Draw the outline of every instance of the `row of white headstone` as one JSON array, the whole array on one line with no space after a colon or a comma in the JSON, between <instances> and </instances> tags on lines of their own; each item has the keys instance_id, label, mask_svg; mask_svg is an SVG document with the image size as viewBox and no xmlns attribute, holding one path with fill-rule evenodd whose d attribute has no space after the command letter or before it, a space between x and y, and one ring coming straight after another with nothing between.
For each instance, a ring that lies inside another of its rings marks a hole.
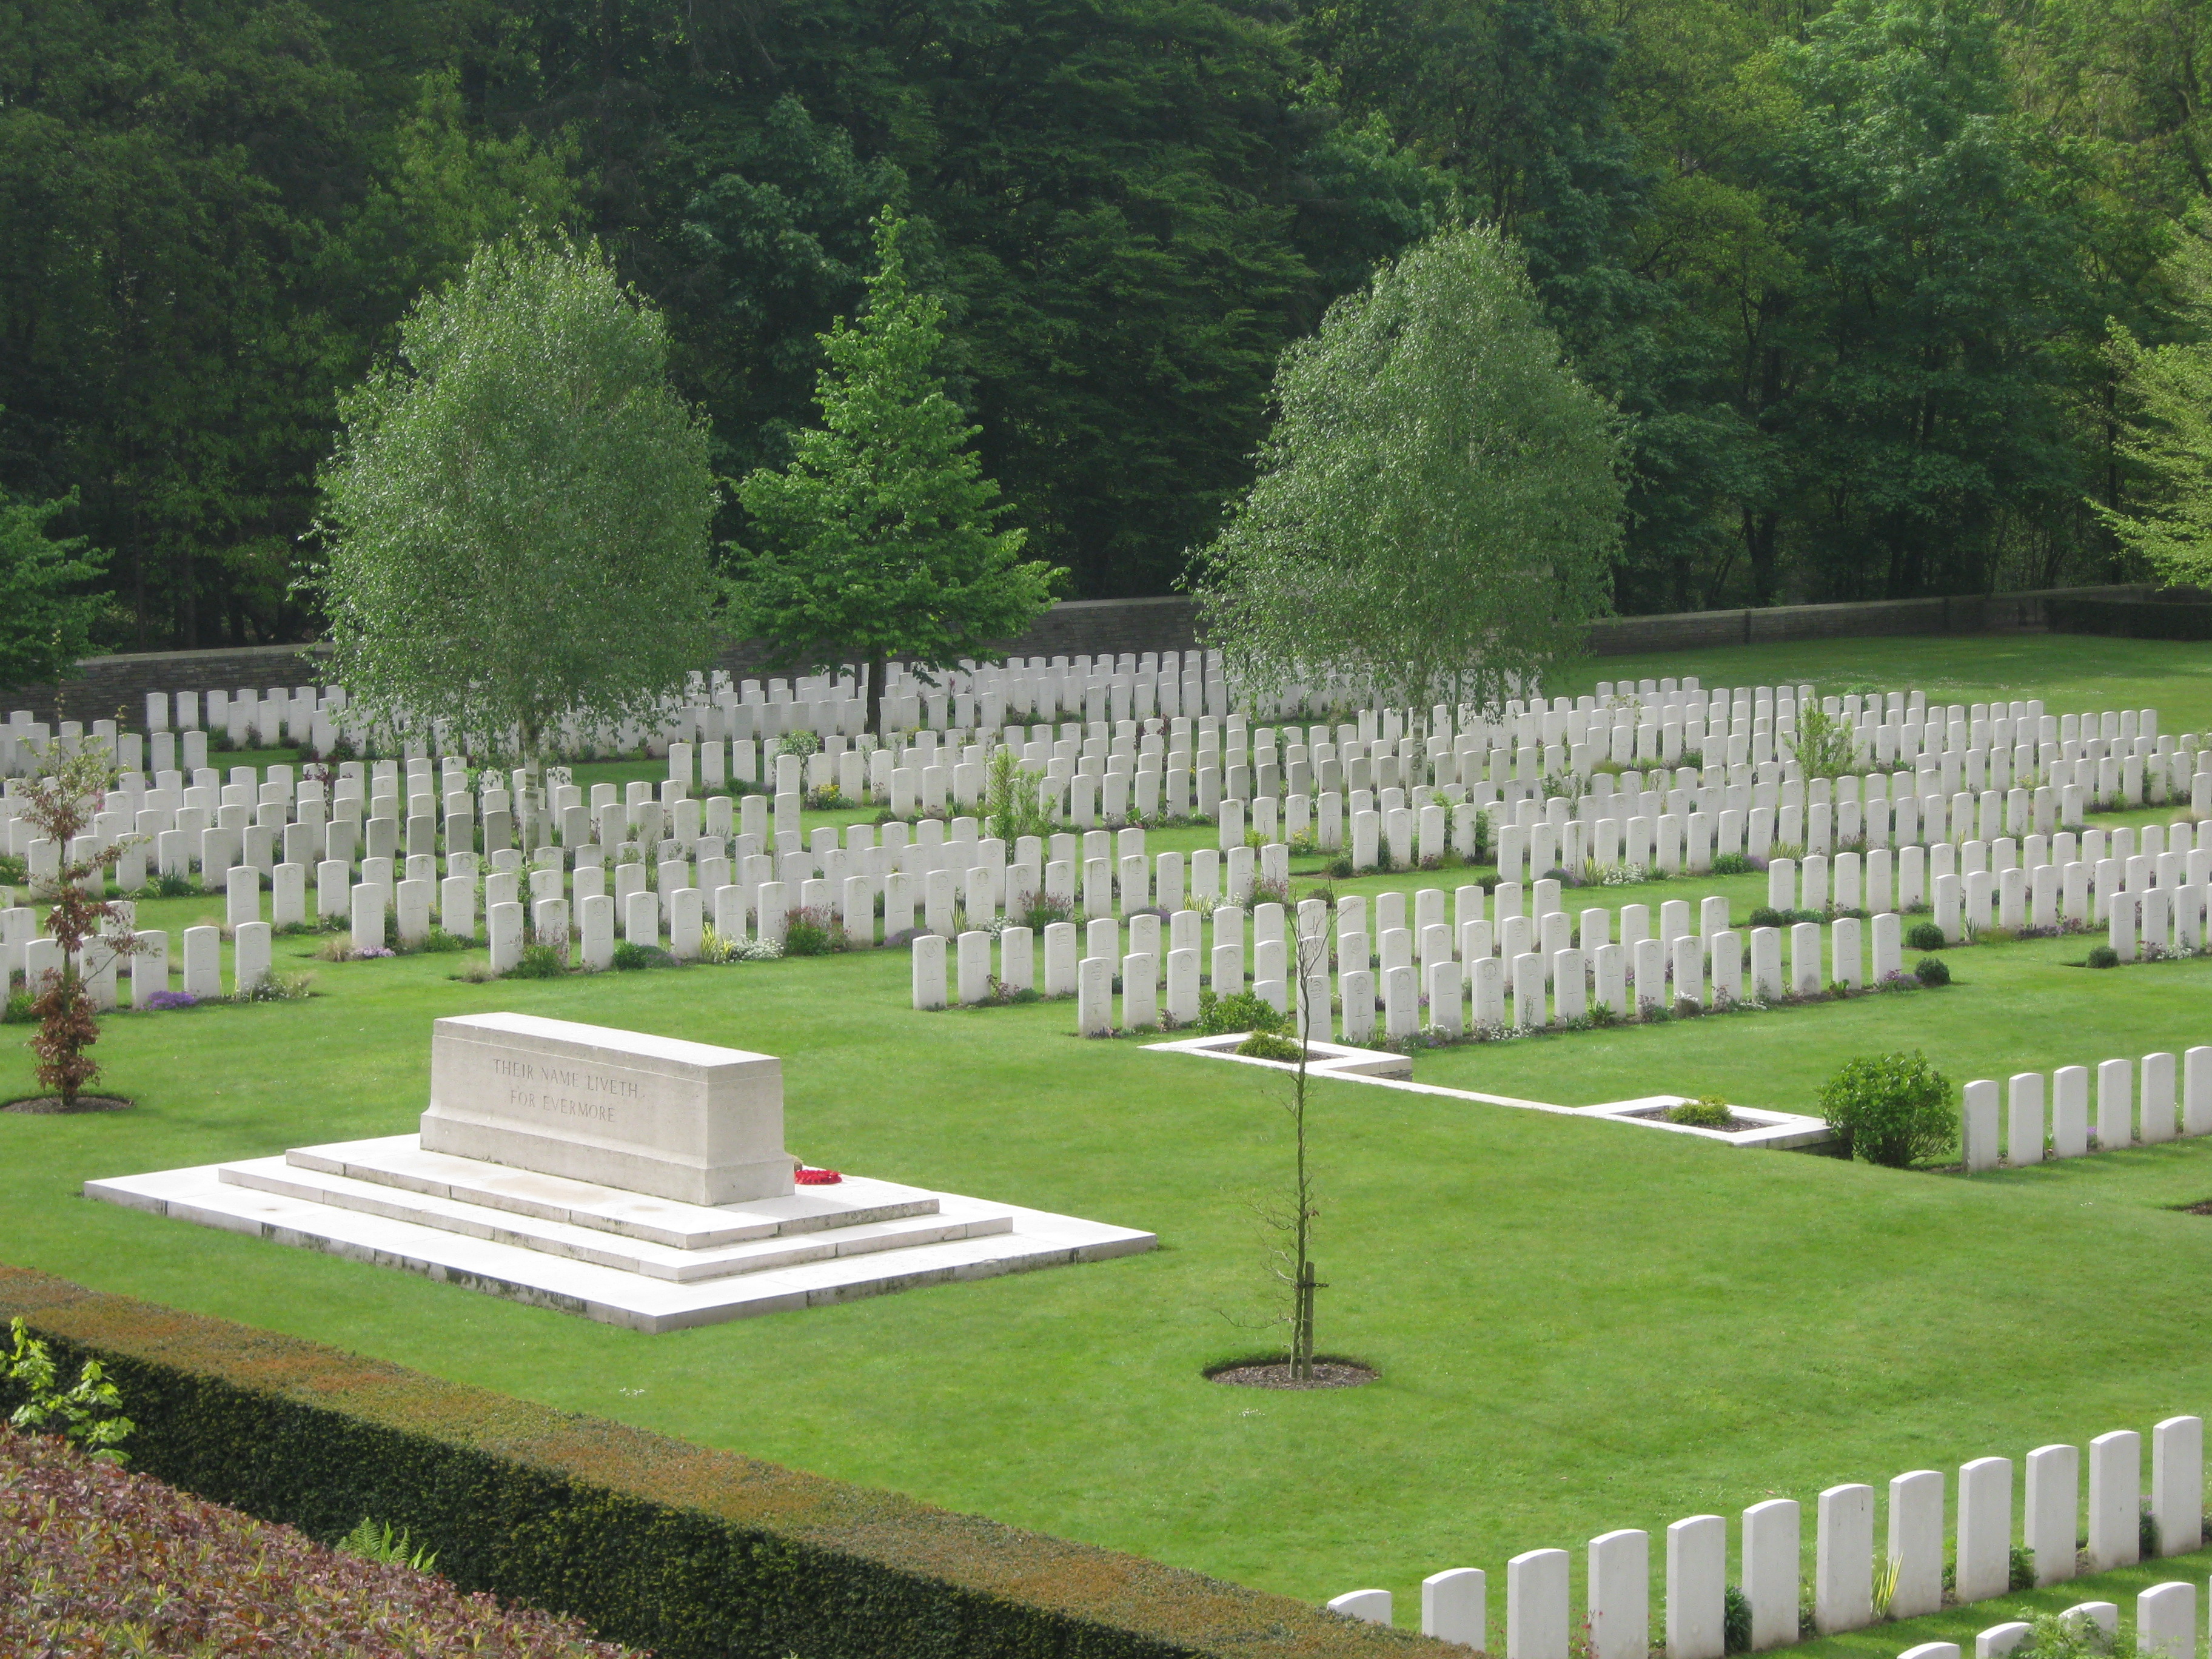
<instances>
[{"instance_id":1,"label":"row of white headstone","mask_svg":"<svg viewBox=\"0 0 2212 1659\"><path fill-rule=\"evenodd\" d=\"M2087 1445L2087 1551L2077 1546L2083 1507L2081 1448L2045 1444L2026 1456L2021 1526L2014 1528L2015 1467L2011 1458L1983 1456L1960 1467L1956 1484L1954 1599L1965 1605L2008 1594L2015 1538L2027 1548L2038 1588L2136 1564L2141 1559L2142 1436L2125 1429L2099 1436ZM1913 1470L1888 1482L1885 1562L1894 1580L1887 1608L1875 1605L1875 1489L1868 1484L1842 1484L1819 1493L1814 1546L1814 1632L1822 1637L1938 1612L1944 1603L1946 1478L1939 1470ZM1665 1659L1720 1659L1724 1651L1729 1528L1724 1516L1702 1514L1674 1522L1665 1531L1663 1634ZM1790 1646L1801 1640L1802 1572L1801 1506L1795 1499L1772 1498L1745 1509L1740 1521L1737 1583L1750 1608L1753 1650ZM1639 1528L1607 1532L1588 1543L1585 1603L1589 1659L1648 1659L1651 1644L1650 1534ZM1504 1659L1569 1659L1573 1635L1569 1552L1554 1548L1522 1553L1507 1562ZM2203 1546L2203 1432L2200 1417L2176 1416L2152 1430L2149 1509L2160 1557L2188 1554ZM1489 1651L1486 1576L1482 1570L1461 1567L1423 1580L1423 1633ZM1392 1623L1392 1598L1386 1589L1358 1589L1330 1600L1330 1609L1367 1622ZM2145 1647L2172 1639L2171 1596L2154 1605ZM2177 1659L2195 1659L2193 1598L2179 1648L2157 1647Z\"/></svg>"},{"instance_id":2,"label":"row of white headstone","mask_svg":"<svg viewBox=\"0 0 2212 1659\"><path fill-rule=\"evenodd\" d=\"M1808 922L1789 927L1786 970L1782 928L1717 932L1492 954L1491 923L1476 921L1460 932L1458 955L1449 927L1385 932L1371 955L1365 933L1340 934L1334 960L1310 930L1301 948L1279 935L1255 942L1248 973L1242 937L1200 948L1197 912L1170 917L1164 940L1158 915L1131 918L1126 952L1116 921L1051 922L1042 929L1043 975L1037 977L1037 933L1027 926L916 936L912 942L912 1005L919 1010L946 1007L948 965L956 970L951 1000L973 1006L1018 992L1076 999L1077 1032L1090 1036L1191 1024L1201 1016L1203 992L1226 997L1245 989L1311 1030L1329 1030L1339 1010L1344 1042L1405 1041L1427 1030L1446 1037L1575 1026L1602 1011L1622 1019L1661 1010L1715 1010L1820 995L1830 983L1854 989L1904 980L1900 920L1893 914L1835 921L1824 952L1820 926ZM1546 919L1547 945L1565 936L1570 919L1559 912ZM1601 933L1611 911L1584 911L1584 935Z\"/></svg>"},{"instance_id":3,"label":"row of white headstone","mask_svg":"<svg viewBox=\"0 0 2212 1659\"><path fill-rule=\"evenodd\" d=\"M2087 1155L2093 1132L2099 1152L2212 1133L2212 1046L2186 1049L2179 1066L2172 1052L2147 1054L2136 1064L2125 1059L2107 1060L2096 1067L2096 1108L2091 1115L2088 1068L2081 1065L2057 1068L2049 1077L2033 1072L2013 1074L2002 1086L1995 1079L1978 1079L1965 1085L1961 1103L1962 1164L1970 1173L1995 1169L2002 1161L2013 1167ZM2181 1085L2177 1100L2177 1069Z\"/></svg>"}]
</instances>

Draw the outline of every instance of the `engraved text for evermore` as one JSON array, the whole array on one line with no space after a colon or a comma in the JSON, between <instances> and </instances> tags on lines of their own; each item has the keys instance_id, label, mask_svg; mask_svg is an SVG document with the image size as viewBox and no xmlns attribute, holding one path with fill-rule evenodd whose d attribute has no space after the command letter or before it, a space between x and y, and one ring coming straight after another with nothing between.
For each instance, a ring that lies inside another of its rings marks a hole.
<instances>
[{"instance_id":1,"label":"engraved text for evermore","mask_svg":"<svg viewBox=\"0 0 2212 1659\"><path fill-rule=\"evenodd\" d=\"M495 1058L490 1061L495 1075L509 1081L507 1100L510 1106L605 1123L616 1121L617 1103L637 1099L643 1093L638 1081L617 1075L602 1075L580 1069L536 1064L520 1060Z\"/></svg>"}]
</instances>

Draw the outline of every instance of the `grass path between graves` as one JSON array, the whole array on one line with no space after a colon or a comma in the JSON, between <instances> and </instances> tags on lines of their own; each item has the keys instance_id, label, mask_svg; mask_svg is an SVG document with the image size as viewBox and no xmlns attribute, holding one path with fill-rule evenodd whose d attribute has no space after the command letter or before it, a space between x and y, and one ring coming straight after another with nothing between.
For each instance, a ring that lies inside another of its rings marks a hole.
<instances>
[{"instance_id":1,"label":"grass path between graves","mask_svg":"<svg viewBox=\"0 0 2212 1659\"><path fill-rule=\"evenodd\" d=\"M1314 1599L1364 1584L1390 1587L1411 1623L1421 1575L1545 1546L1579 1547L1594 1534L1790 1495L1808 1504L1821 1487L2089 1436L2212 1405L2212 1359L2201 1314L2212 1222L2169 1207L2212 1197L2212 1143L2179 1143L1967 1182L1333 1084L1316 1085L1322 1346L1382 1369L1371 1388L1313 1395L1242 1393L1205 1382L1202 1365L1270 1346L1266 1248L1251 1203L1279 1193L1289 1160L1280 1084L1252 1070L1073 1038L1066 1004L914 1014L900 953L484 986L449 978L471 955L324 965L288 939L278 960L316 973L313 1000L111 1018L100 1053L136 1111L71 1119L0 1115L0 1258L169 1304L325 1340L435 1372ZM783 1057L790 1150L811 1162L1156 1230L1158 1253L659 1336L643 1336L345 1261L82 1201L82 1180L412 1129L426 1091L430 1019L496 1007L546 1013L756 1048ZM1421 1079L1576 1103L1668 1090L1803 1109L1838 1063L1868 1049L1923 1047L1956 1082L2208 1041L2212 962L2076 969L2080 943L2053 940L1954 951L1951 989L1422 1054ZM14 1027L0 1041L0 1099L30 1090L30 1061ZM2172 728L2212 724L2166 697L2086 690L2078 702L2157 704ZM1905 1645L1902 1626L1832 1644L1870 1656ZM1680 882L1605 892L1605 902L1701 895ZM211 907L189 899L159 906L161 925L179 927ZM1953 673L1994 642L1941 641ZM1764 884L1741 878L1727 890L1741 921ZM1714 683L1748 674L1677 658ZM1793 678L1827 672L1796 647ZM2072 707L2042 681L2011 688ZM2094 641L2115 654L2166 649Z\"/></svg>"}]
</instances>

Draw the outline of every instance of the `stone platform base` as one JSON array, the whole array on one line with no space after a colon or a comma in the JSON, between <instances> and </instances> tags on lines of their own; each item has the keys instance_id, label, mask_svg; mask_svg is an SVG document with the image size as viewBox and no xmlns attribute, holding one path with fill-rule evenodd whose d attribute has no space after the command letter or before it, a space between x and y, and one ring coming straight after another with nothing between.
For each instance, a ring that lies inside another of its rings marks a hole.
<instances>
[{"instance_id":1,"label":"stone platform base","mask_svg":"<svg viewBox=\"0 0 2212 1659\"><path fill-rule=\"evenodd\" d=\"M648 1332L674 1329L957 1280L1143 1252L1158 1242L1150 1233L857 1176L780 1198L706 1207L422 1150L414 1134L294 1150L284 1156L86 1182L86 1197L424 1274L433 1279Z\"/></svg>"}]
</instances>

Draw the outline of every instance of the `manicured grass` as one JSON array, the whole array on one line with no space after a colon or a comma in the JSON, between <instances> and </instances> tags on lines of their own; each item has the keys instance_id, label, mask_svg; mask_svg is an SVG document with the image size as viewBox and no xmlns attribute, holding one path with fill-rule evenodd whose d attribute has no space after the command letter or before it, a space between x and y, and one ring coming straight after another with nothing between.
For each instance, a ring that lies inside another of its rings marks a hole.
<instances>
[{"instance_id":1,"label":"manicured grass","mask_svg":"<svg viewBox=\"0 0 2212 1659\"><path fill-rule=\"evenodd\" d=\"M1936 635L1813 641L1588 659L1554 678L1553 695L1579 696L1592 692L1596 683L1696 675L1706 687L1813 683L1826 696L1849 691L1923 690L1932 701L1960 703L2040 696L2051 714L2150 707L2160 711L2160 732L2202 731L2212 725L2212 647L2201 643L2130 640L2084 635L2028 634L1965 636Z\"/></svg>"},{"instance_id":2,"label":"manicured grass","mask_svg":"<svg viewBox=\"0 0 2212 1659\"><path fill-rule=\"evenodd\" d=\"M2212 1374L2197 1306L2212 1258L2212 1221L2167 1207L2212 1196L2212 1144L2181 1143L1988 1178L1901 1172L1345 1085L1316 1085L1322 1347L1378 1366L1372 1387L1313 1395L1231 1391L1201 1379L1206 1363L1273 1346L1265 1235L1252 1206L1280 1194L1289 1158L1280 1081L1248 1069L1073 1037L1067 1004L914 1014L902 953L476 986L449 978L475 955L304 965L313 939L279 940L279 965L314 968L313 1000L110 1019L100 1053L134 1112L69 1119L0 1115L0 1256L110 1289L331 1341L430 1370L1316 1599L1364 1583L1391 1587L1410 1623L1422 1574L1551 1545L1575 1547L1595 1533L1869 1480L2202 1409ZM791 1150L810 1162L1154 1229L1164 1248L1145 1257L951 1286L671 1335L643 1336L352 1263L82 1201L82 1180L411 1129L425 1098L430 1020L492 1007L543 1012L760 1049L783 1057ZM1421 1079L1565 1103L1707 1089L1799 1110L1842 1060L1872 1049L1921 1047L1957 1082L2203 1042L2212 961L2094 971L2064 966L2083 945L2063 939L1954 951L1950 989L1422 1054ZM1741 924L1765 884L1743 878L1598 891L1606 903L1729 892ZM30 1066L12 1026L0 1047L0 1098L29 1091ZM1445 872L1361 880L1357 891L1455 884ZM147 906L166 927L211 915L212 901ZM1842 1644L1869 1657L1905 1645L1903 1626ZM1984 641L1941 642L1954 673Z\"/></svg>"}]
</instances>

